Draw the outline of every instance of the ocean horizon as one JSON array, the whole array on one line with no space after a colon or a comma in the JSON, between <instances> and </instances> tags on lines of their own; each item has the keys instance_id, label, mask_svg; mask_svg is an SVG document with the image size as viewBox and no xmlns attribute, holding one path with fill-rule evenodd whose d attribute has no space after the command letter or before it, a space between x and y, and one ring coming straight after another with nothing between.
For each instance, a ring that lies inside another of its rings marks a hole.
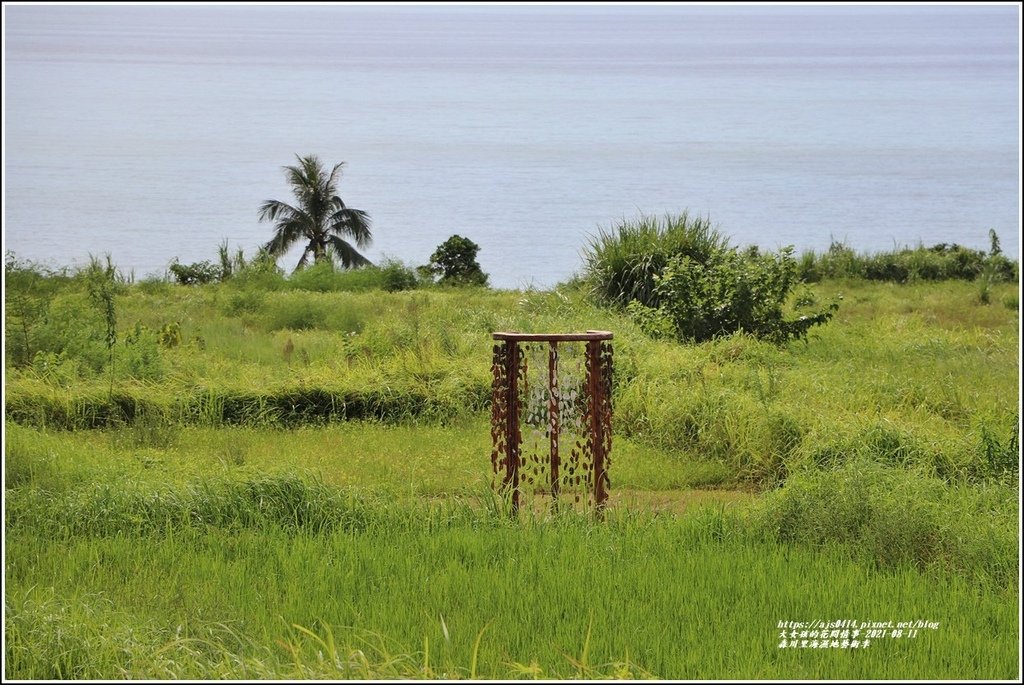
<instances>
[{"instance_id":1,"label":"ocean horizon","mask_svg":"<svg viewBox=\"0 0 1024 685\"><path fill-rule=\"evenodd\" d=\"M221 241L251 256L271 235L271 225L258 222L258 208L267 198L292 202L281 167L312 153L328 164L346 163L338 192L348 205L371 214L374 239L365 256L420 265L452 234L480 244L479 262L496 288L551 287L580 271L587 238L636 216L688 213L707 217L737 245L824 251L836 240L864 253L947 242L988 250L990 229L997 232L1006 255L1020 259L1020 6L1005 5L690 6L686 5L410 6L299 5L97 6L4 5L4 248L22 258L57 266L80 264L102 253L138 278L165 273L170 262L214 261ZM278 263L290 272L299 256L295 250Z\"/></svg>"}]
</instances>

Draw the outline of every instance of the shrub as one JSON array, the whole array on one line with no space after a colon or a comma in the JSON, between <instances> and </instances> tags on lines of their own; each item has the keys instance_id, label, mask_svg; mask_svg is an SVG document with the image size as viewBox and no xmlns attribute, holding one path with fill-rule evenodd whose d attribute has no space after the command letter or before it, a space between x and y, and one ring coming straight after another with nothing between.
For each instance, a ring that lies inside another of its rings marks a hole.
<instances>
[{"instance_id":1,"label":"shrub","mask_svg":"<svg viewBox=\"0 0 1024 685\"><path fill-rule=\"evenodd\" d=\"M396 260L386 260L379 268L381 276L382 288L389 292L394 292L413 289L417 287L418 281L415 271ZM486 282L486 275L483 280Z\"/></svg>"},{"instance_id":2,"label":"shrub","mask_svg":"<svg viewBox=\"0 0 1024 685\"><path fill-rule=\"evenodd\" d=\"M34 354L51 353L69 359L76 359L81 362L83 369L98 373L105 367L108 350L104 343L104 325L99 312L90 303L86 295L81 293L70 293L56 296L50 304L46 312L46 317L35 330L33 338Z\"/></svg>"},{"instance_id":3,"label":"shrub","mask_svg":"<svg viewBox=\"0 0 1024 685\"><path fill-rule=\"evenodd\" d=\"M827 278L860 278L901 283L919 280L946 280L950 279L971 280L982 278L989 282L1018 281L1018 264L1002 255L997 234L990 230L991 249L988 253L955 244L941 243L928 247L921 246L874 254L858 254L843 243L833 242L828 251L820 255L810 252L801 255L798 273L802 279L812 282ZM987 289L983 283L982 292Z\"/></svg>"},{"instance_id":4,"label":"shrub","mask_svg":"<svg viewBox=\"0 0 1024 685\"><path fill-rule=\"evenodd\" d=\"M242 248L238 248L235 254L231 256L228 246L228 242L225 238L218 247L218 252L219 268L218 279L222 282L231 278L234 274L244 270L247 264L244 256L244 252Z\"/></svg>"},{"instance_id":5,"label":"shrub","mask_svg":"<svg viewBox=\"0 0 1024 685\"><path fill-rule=\"evenodd\" d=\"M175 279L180 285L201 285L219 280L221 273L220 268L207 261L198 262L190 264L180 264L176 257L169 268Z\"/></svg>"},{"instance_id":6,"label":"shrub","mask_svg":"<svg viewBox=\"0 0 1024 685\"><path fill-rule=\"evenodd\" d=\"M239 287L249 287L264 290L281 290L286 283L283 270L276 264L276 259L264 250L260 250L253 259L233 271L230 282Z\"/></svg>"},{"instance_id":7,"label":"shrub","mask_svg":"<svg viewBox=\"0 0 1024 685\"><path fill-rule=\"evenodd\" d=\"M19 260L9 251L5 260L5 354L13 364L21 366L30 364L39 348L38 330L45 322L50 303L54 296L50 272L45 268L29 262Z\"/></svg>"},{"instance_id":8,"label":"shrub","mask_svg":"<svg viewBox=\"0 0 1024 685\"><path fill-rule=\"evenodd\" d=\"M261 311L263 307L265 299L265 295L262 291L254 289L246 289L230 294L228 297L223 308L224 313L230 316L238 316L245 313L255 313Z\"/></svg>"},{"instance_id":9,"label":"shrub","mask_svg":"<svg viewBox=\"0 0 1024 685\"><path fill-rule=\"evenodd\" d=\"M692 218L685 212L678 216L667 215L662 219L645 215L634 221L623 221L609 231L601 230L584 249L585 271L584 279L597 299L606 304L625 307L634 300L647 307L657 308L662 303L656 289L657 279L672 258L687 257L699 263L707 261L711 255L728 248L728 239L711 226L709 218Z\"/></svg>"},{"instance_id":10,"label":"shrub","mask_svg":"<svg viewBox=\"0 0 1024 685\"><path fill-rule=\"evenodd\" d=\"M816 313L803 315L791 320L785 319L784 306L791 290L797 285L796 267L791 248L785 248L778 255L760 254L753 250L742 253L734 249L723 249L713 252L702 262L685 255L671 257L661 274L655 277L655 299L660 305L656 308L634 303L630 309L641 325L659 334L670 329L679 340L700 342L741 332L778 343L793 339L805 338L810 327L828 322L839 305L835 303ZM801 299L805 303L809 300L805 294Z\"/></svg>"},{"instance_id":11,"label":"shrub","mask_svg":"<svg viewBox=\"0 0 1024 685\"><path fill-rule=\"evenodd\" d=\"M317 292L329 292L339 289L334 264L330 261L324 260L296 270L288 279L289 288Z\"/></svg>"},{"instance_id":12,"label":"shrub","mask_svg":"<svg viewBox=\"0 0 1024 685\"><path fill-rule=\"evenodd\" d=\"M163 364L159 348L166 329L158 333L137 322L132 330L127 333L124 338L124 347L119 360L125 375L140 380L159 380L163 374ZM178 340L180 343L180 332L178 332Z\"/></svg>"},{"instance_id":13,"label":"shrub","mask_svg":"<svg viewBox=\"0 0 1024 685\"><path fill-rule=\"evenodd\" d=\"M483 286L487 284L488 277L482 270L476 258L480 248L477 244L467 238L457 235L453 235L436 249L430 258L430 263L424 268L429 274L440 275L439 283L449 285L478 285Z\"/></svg>"},{"instance_id":14,"label":"shrub","mask_svg":"<svg viewBox=\"0 0 1024 685\"><path fill-rule=\"evenodd\" d=\"M164 277L157 275L150 275L136 283L137 287L142 294L149 296L165 296L171 293L173 286Z\"/></svg>"},{"instance_id":15,"label":"shrub","mask_svg":"<svg viewBox=\"0 0 1024 685\"><path fill-rule=\"evenodd\" d=\"M798 284L797 265L788 247L778 255L761 254L755 246L740 253L706 218L691 219L686 212L679 216L667 216L662 220L645 216L636 221L620 223L613 231L600 233L586 249L586 277L598 301L623 308L648 335L698 342L742 332L777 342L804 337L811 326L829 321L838 304L830 304L825 310L786 321L782 311L791 290ZM806 289L800 299L804 307L814 298Z\"/></svg>"},{"instance_id":16,"label":"shrub","mask_svg":"<svg viewBox=\"0 0 1024 685\"><path fill-rule=\"evenodd\" d=\"M342 291L355 292L374 290L396 291L412 289L418 286L418 280L413 270L396 260L387 260L380 266L373 265L349 269L336 269L331 262L325 261L297 270L288 280L288 286L294 289L318 292L338 292Z\"/></svg>"}]
</instances>

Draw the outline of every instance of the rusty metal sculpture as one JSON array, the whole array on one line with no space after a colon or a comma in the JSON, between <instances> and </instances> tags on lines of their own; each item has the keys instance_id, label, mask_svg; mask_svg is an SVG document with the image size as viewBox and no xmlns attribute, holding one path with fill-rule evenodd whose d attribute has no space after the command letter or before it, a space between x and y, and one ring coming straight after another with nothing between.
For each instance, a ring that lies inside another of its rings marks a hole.
<instances>
[{"instance_id":1,"label":"rusty metal sculpture","mask_svg":"<svg viewBox=\"0 0 1024 685\"><path fill-rule=\"evenodd\" d=\"M593 506L600 516L606 506L610 484L608 476L611 448L611 418L612 332L588 331L584 333L548 334L494 333L491 431L493 447L491 456L495 485L510 496L512 513L519 511L523 490L549 494L554 508L565 491L574 493L575 502Z\"/></svg>"}]
</instances>

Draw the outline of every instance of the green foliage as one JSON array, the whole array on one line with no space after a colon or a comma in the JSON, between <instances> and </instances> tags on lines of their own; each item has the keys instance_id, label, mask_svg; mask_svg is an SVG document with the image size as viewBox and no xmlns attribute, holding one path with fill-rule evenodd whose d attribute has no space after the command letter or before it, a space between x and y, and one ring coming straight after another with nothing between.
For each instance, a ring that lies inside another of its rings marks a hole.
<instances>
[{"instance_id":1,"label":"green foliage","mask_svg":"<svg viewBox=\"0 0 1024 685\"><path fill-rule=\"evenodd\" d=\"M136 284L139 291L147 295L157 296L160 295L166 296L172 291L173 285L162 276L151 275L140 281Z\"/></svg>"},{"instance_id":2,"label":"green foliage","mask_svg":"<svg viewBox=\"0 0 1024 685\"><path fill-rule=\"evenodd\" d=\"M23 366L31 363L40 347L38 339L39 329L45 322L50 303L60 285L59 280L68 280L66 276L59 276L43 266L19 259L11 252L7 252L5 260L5 355L14 365Z\"/></svg>"},{"instance_id":3,"label":"green foliage","mask_svg":"<svg viewBox=\"0 0 1024 685\"><path fill-rule=\"evenodd\" d=\"M219 267L206 260L189 264L180 264L175 257L169 268L175 279L180 285L200 285L215 282L221 278L222 272Z\"/></svg>"},{"instance_id":4,"label":"green foliage","mask_svg":"<svg viewBox=\"0 0 1024 685\"><path fill-rule=\"evenodd\" d=\"M161 346L168 349L180 346L182 342L181 326L179 321L165 323L161 328L158 334L158 339Z\"/></svg>"},{"instance_id":5,"label":"green foliage","mask_svg":"<svg viewBox=\"0 0 1024 685\"><path fill-rule=\"evenodd\" d=\"M333 262L324 260L303 268L298 269L289 277L288 282L289 287L299 290L304 290L316 292L329 292L338 290L335 268Z\"/></svg>"},{"instance_id":6,"label":"green foliage","mask_svg":"<svg viewBox=\"0 0 1024 685\"><path fill-rule=\"evenodd\" d=\"M405 265L397 260L385 260L377 267L381 276L381 285L382 289L388 292L395 292L414 289L418 286L419 282L415 270Z\"/></svg>"},{"instance_id":7,"label":"green foliage","mask_svg":"<svg viewBox=\"0 0 1024 685\"><path fill-rule=\"evenodd\" d=\"M754 247L742 252L729 246L727 239L711 227L709 219L691 219L687 213L661 220L645 217L618 225L613 232L601 232L590 244L586 253L588 282L600 302L623 307L642 329L654 338L674 337L684 341L700 342L741 332L777 342L805 338L809 327L827 322L839 306L835 302L822 311L786 320L783 307L797 282L797 264L789 247L776 255L762 254ZM801 296L801 305L809 306L807 293Z\"/></svg>"},{"instance_id":8,"label":"green foliage","mask_svg":"<svg viewBox=\"0 0 1024 685\"><path fill-rule=\"evenodd\" d=\"M998 236L990 230L991 249L989 253L955 244L940 243L929 247L904 248L895 251L872 254L859 254L846 244L834 241L826 252L820 255L813 252L802 253L798 266L799 277L808 282L816 282L827 279L852 278L903 283L922 280L931 281L956 279L972 281L981 278L994 282L1016 282L1018 278L1018 264L1001 253Z\"/></svg>"},{"instance_id":9,"label":"green foliage","mask_svg":"<svg viewBox=\"0 0 1024 685\"><path fill-rule=\"evenodd\" d=\"M380 290L391 292L414 289L418 286L418 281L413 270L396 260L386 260L380 266L372 265L349 269L337 269L332 262L324 261L296 270L288 279L287 286L291 289L325 293L330 292L360 292L374 290Z\"/></svg>"},{"instance_id":10,"label":"green foliage","mask_svg":"<svg viewBox=\"0 0 1024 685\"><path fill-rule=\"evenodd\" d=\"M113 393L114 373L114 351L117 340L117 319L115 301L115 296L121 289L118 274L108 254L105 267L96 257L90 257L90 263L84 273L89 298L97 309L101 312L105 326L104 341L108 351L108 364L110 384L110 392Z\"/></svg>"},{"instance_id":11,"label":"green foliage","mask_svg":"<svg viewBox=\"0 0 1024 685\"><path fill-rule=\"evenodd\" d=\"M327 327L327 310L320 302L311 300L293 298L286 301L279 301L267 309L267 330L301 330L323 328Z\"/></svg>"},{"instance_id":12,"label":"green foliage","mask_svg":"<svg viewBox=\"0 0 1024 685\"><path fill-rule=\"evenodd\" d=\"M76 357L84 360L86 368L98 371L105 366L103 350L99 345L105 345L108 353L116 339L116 315L114 297L125 291L124 281L107 256L105 265L93 256L88 266L72 273L67 269L54 270L41 265L19 259L8 251L5 263L5 357L16 366L34 365L40 352L44 363L61 358L61 363Z\"/></svg>"},{"instance_id":13,"label":"green foliage","mask_svg":"<svg viewBox=\"0 0 1024 685\"><path fill-rule=\"evenodd\" d=\"M164 372L160 348L164 340L174 340L173 329L155 332L137 321L132 330L124 336L124 345L119 361L124 375L139 380L152 381L159 380ZM180 341L180 331L176 339Z\"/></svg>"},{"instance_id":14,"label":"green foliage","mask_svg":"<svg viewBox=\"0 0 1024 685\"><path fill-rule=\"evenodd\" d=\"M184 285L201 285L217 282L225 282L237 278L244 284L251 284L255 283L264 288L270 288L276 276L282 275L281 270L277 267L275 258L265 249L261 249L252 260L247 261L242 248L238 248L233 256L230 252L226 238L218 247L218 256L216 265L207 260L186 265L180 264L176 257L169 268L177 283Z\"/></svg>"},{"instance_id":15,"label":"green foliage","mask_svg":"<svg viewBox=\"0 0 1024 685\"><path fill-rule=\"evenodd\" d=\"M62 387L68 387L81 376L79 360L67 357L65 352L60 353L37 351L34 356L30 367L33 374L44 382Z\"/></svg>"},{"instance_id":16,"label":"green foliage","mask_svg":"<svg viewBox=\"0 0 1024 685\"><path fill-rule=\"evenodd\" d=\"M759 521L764 530L781 541L821 546L840 543L886 568L908 563L924 569L930 566L943 566L979 580L1003 586L1018 577L1019 561L1016 554L1017 499L1010 487L998 486L984 488L952 487L925 473L901 469L865 460L855 460L836 469L807 469L792 476L783 488L765 496L759 510Z\"/></svg>"},{"instance_id":17,"label":"green foliage","mask_svg":"<svg viewBox=\"0 0 1024 685\"><path fill-rule=\"evenodd\" d=\"M980 425L981 458L972 464L972 476L981 482L990 481L1012 484L1019 482L1020 468L1020 429L1019 412L1013 416L1008 426L992 426L987 422Z\"/></svg>"},{"instance_id":18,"label":"green foliage","mask_svg":"<svg viewBox=\"0 0 1024 685\"><path fill-rule=\"evenodd\" d=\"M836 506L811 487L793 495L809 507L803 520L824 530L836 508L879 546L859 554L856 540L801 538L782 544L769 516L752 521L734 508L703 506L679 516L613 509L603 523L571 514L524 516L515 524L478 500L486 491L429 502L329 484L288 467L268 473L210 462L200 476L175 480L160 476L161 464L139 464L129 478L98 471L54 489L36 487L54 474L42 462L46 452L21 437L18 461L33 465L7 493L6 675L15 679L366 679L542 677L548 679L653 678L941 679L1000 678L1014 673L1017 663L1015 581L994 582L1013 570L1014 545L992 549L1013 533L997 490L942 501L965 520L946 531L935 527L935 507L925 506L900 523L894 507L857 518L881 496L879 485L893 485L897 496L931 491L906 481L863 478L865 487L850 487L851 503ZM928 606L927 620L963 629L926 631L898 659L885 649L821 650L813 660L803 652L776 649L774 620L769 635L757 619L767 605L797 621L840 615L854 601L867 620L908 617ZM940 552L921 565L897 549L936 529ZM995 524L999 533L961 547L952 539L958 530ZM723 611L736 619L723 622L719 640L706 641L706 617ZM872 537L876 518L899 524L890 543ZM736 644L767 644L771 650L733 650ZM386 468L392 459L367 459Z\"/></svg>"},{"instance_id":19,"label":"green foliage","mask_svg":"<svg viewBox=\"0 0 1024 685\"><path fill-rule=\"evenodd\" d=\"M283 270L276 264L276 258L264 249L261 249L254 258L239 269L234 269L230 282L234 287L265 291L274 291L283 289L287 284Z\"/></svg>"},{"instance_id":20,"label":"green foliage","mask_svg":"<svg viewBox=\"0 0 1024 685\"><path fill-rule=\"evenodd\" d=\"M829 321L839 304L833 303L823 311L789 320L785 319L784 306L796 282L796 264L791 255L791 248L785 248L777 255L764 255L751 251L741 253L734 249L721 250L708 256L703 263L684 255L670 258L662 273L655 277L654 299L662 304L657 308L647 307L634 301L629 310L644 330L661 337L670 329L679 340L700 342L741 332L778 343L805 338L810 327Z\"/></svg>"},{"instance_id":21,"label":"green foliage","mask_svg":"<svg viewBox=\"0 0 1024 685\"><path fill-rule=\"evenodd\" d=\"M680 215L667 215L662 219L645 215L633 221L624 220L608 231L602 229L597 236L592 238L584 251L585 267L585 279L598 300L606 304L624 307L634 300L646 307L657 308L663 302L657 290L658 278L672 259L686 257L698 263L704 263L714 255L728 249L728 239L710 224L710 218L692 217L685 212Z\"/></svg>"},{"instance_id":22,"label":"green foliage","mask_svg":"<svg viewBox=\"0 0 1024 685\"><path fill-rule=\"evenodd\" d=\"M32 361L6 367L5 544L8 552L5 675L17 678L300 679L369 677L637 677L921 679L1013 677L1017 668L1016 607L1019 463L1018 377L1019 321L1005 306L977 307L977 283L828 283L790 293L795 310L812 312L843 290L845 305L812 344L780 347L741 331L694 346L649 338L622 312L594 306L577 290L510 292L434 288L412 293L289 291L286 278L266 290L236 274L225 284L118 289L116 320L139 323L117 331L115 367L123 382L110 394L97 374L107 365L106 318L81 274L66 281L43 279L23 292L52 288L31 333ZM613 502L604 523L544 510L509 521L489 491L492 330L585 330L589 327L615 331ZM722 644L765 645L764 606L794 620L844 616L853 597L865 617L906 616L929 606L929 618L964 630L931 632L896 660L888 642L851 654L749 649L739 658ZM721 641L704 641L702 618L724 609L735 617ZM308 305L312 327L278 330L291 313ZM1011 283L992 282L993 303L1017 297ZM532 596L552 598L539 615L530 611ZM159 343L179 323L180 345ZM625 601L602 601L623 587L631 588ZM291 361L281 354L287 339L295 343Z\"/></svg>"},{"instance_id":23,"label":"green foliage","mask_svg":"<svg viewBox=\"0 0 1024 685\"><path fill-rule=\"evenodd\" d=\"M110 351L105 342L107 332L101 313L84 293L70 292L55 295L46 310L45 317L34 331L35 354L52 354L67 360L78 360L83 371L90 373L100 373L107 365Z\"/></svg>"},{"instance_id":24,"label":"green foliage","mask_svg":"<svg viewBox=\"0 0 1024 685\"><path fill-rule=\"evenodd\" d=\"M219 272L218 279L222 282L228 280L235 274L245 269L247 265L242 248L238 248L237 252L233 255L230 254L226 238L218 247Z\"/></svg>"},{"instance_id":25,"label":"green foliage","mask_svg":"<svg viewBox=\"0 0 1024 685\"><path fill-rule=\"evenodd\" d=\"M238 316L248 313L257 313L261 311L266 300L266 295L264 291L254 288L246 288L229 293L223 307L223 312L229 316Z\"/></svg>"},{"instance_id":26,"label":"green foliage","mask_svg":"<svg viewBox=\"0 0 1024 685\"><path fill-rule=\"evenodd\" d=\"M453 235L438 247L431 256L429 264L424 268L427 272L439 277L439 283L446 285L476 285L483 286L487 284L488 276L484 274L476 258L480 247L468 238L464 238L458 235Z\"/></svg>"},{"instance_id":27,"label":"green foliage","mask_svg":"<svg viewBox=\"0 0 1024 685\"><path fill-rule=\"evenodd\" d=\"M113 432L111 441L114 446L121 449L134 450L141 448L153 448L159 450L167 450L177 446L181 430L181 425L178 419L157 407L138 406L129 424L120 426ZM143 467L147 469L164 462L162 457L136 454Z\"/></svg>"}]
</instances>

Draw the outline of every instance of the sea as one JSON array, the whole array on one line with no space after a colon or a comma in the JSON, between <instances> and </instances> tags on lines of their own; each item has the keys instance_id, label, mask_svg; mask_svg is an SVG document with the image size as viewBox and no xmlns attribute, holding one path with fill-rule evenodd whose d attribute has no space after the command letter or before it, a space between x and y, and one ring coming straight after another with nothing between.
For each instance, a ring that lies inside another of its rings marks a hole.
<instances>
[{"instance_id":1,"label":"sea","mask_svg":"<svg viewBox=\"0 0 1024 685\"><path fill-rule=\"evenodd\" d=\"M588 241L626 220L685 212L708 219L737 246L823 251L836 241L863 253L947 242L988 250L993 229L1005 253L1019 260L1021 204L1021 9L1018 3L945 5L455 4L27 5L3 4L3 244L16 258L68 267L108 253L118 268L138 279L164 275L170 262L216 261L218 244L252 255L271 235L271 225L259 222L258 207L268 198L293 202L282 168L311 153L329 165L345 163L338 191L347 205L370 213L373 238L366 257L420 266L451 235L461 235L479 245L478 261L496 288L551 288L582 271ZM292 250L279 264L292 270L300 252Z\"/></svg>"}]
</instances>

